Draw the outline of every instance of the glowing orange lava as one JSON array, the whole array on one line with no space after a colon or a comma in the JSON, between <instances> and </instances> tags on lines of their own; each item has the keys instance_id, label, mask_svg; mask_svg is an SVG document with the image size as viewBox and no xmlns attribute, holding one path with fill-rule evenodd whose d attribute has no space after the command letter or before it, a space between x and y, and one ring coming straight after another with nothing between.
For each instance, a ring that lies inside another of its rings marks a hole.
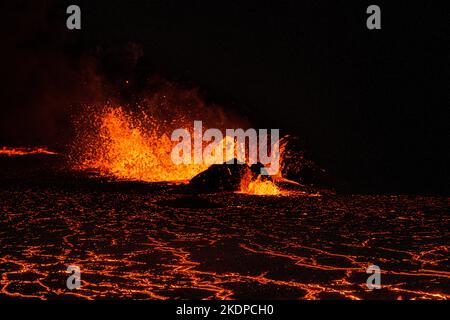
<instances>
[{"instance_id":1,"label":"glowing orange lava","mask_svg":"<svg viewBox=\"0 0 450 320\"><path fill-rule=\"evenodd\" d=\"M112 175L118 178L130 180L137 180L149 182L174 181L188 180L198 173L206 169L208 165L200 164L174 164L171 159L171 152L174 144L166 134L159 135L157 130L147 130L130 115L125 113L122 108L109 108L101 116L99 133L85 154L80 168L95 170L105 175Z\"/></svg>"},{"instance_id":2,"label":"glowing orange lava","mask_svg":"<svg viewBox=\"0 0 450 320\"><path fill-rule=\"evenodd\" d=\"M127 113L120 107L106 107L96 115L95 123L97 127L95 133L83 139L82 154L76 165L78 169L94 171L102 175L115 177L120 179L150 182L174 181L181 182L186 181L208 168L209 164L204 163L196 164L191 162L176 164L171 160L171 154L174 147L178 142L170 140L170 131L161 127L164 122L158 120L146 113L139 114ZM240 192L258 195L276 195L281 192L272 181L263 181L259 179L252 181L248 180L244 181ZM222 146L226 162L236 156L237 150L242 147L230 142L227 136L217 145ZM179 121L178 127L188 127L186 121ZM235 150L229 150L231 146Z\"/></svg>"},{"instance_id":3,"label":"glowing orange lava","mask_svg":"<svg viewBox=\"0 0 450 320\"><path fill-rule=\"evenodd\" d=\"M23 147L15 148L3 147L0 151L0 155L15 156L31 155L36 154L38 154L57 155L58 153L47 150L49 149L43 148L21 148Z\"/></svg>"},{"instance_id":4,"label":"glowing orange lava","mask_svg":"<svg viewBox=\"0 0 450 320\"><path fill-rule=\"evenodd\" d=\"M249 176L242 178L240 192L241 193L256 195L280 195L282 192L276 185L275 183L269 180L265 180L260 176L253 180Z\"/></svg>"}]
</instances>

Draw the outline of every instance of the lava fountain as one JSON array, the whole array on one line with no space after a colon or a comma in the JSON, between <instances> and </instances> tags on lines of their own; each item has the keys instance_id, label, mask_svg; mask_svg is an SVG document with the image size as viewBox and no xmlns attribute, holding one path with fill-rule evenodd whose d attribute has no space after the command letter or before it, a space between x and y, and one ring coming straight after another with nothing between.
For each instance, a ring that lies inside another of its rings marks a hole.
<instances>
[{"instance_id":1,"label":"lava fountain","mask_svg":"<svg viewBox=\"0 0 450 320\"><path fill-rule=\"evenodd\" d=\"M184 128L189 131L193 120L200 118L206 119L206 127L227 128L233 128L230 123L238 123L214 108L207 107L202 103L187 103L186 108L178 100L177 104L173 103L158 104L158 108L146 107L138 107L139 111L130 111L123 107L110 105L99 108L89 107L77 126L78 132L72 155L75 168L98 173L103 176L108 176L125 180L134 180L148 182L185 182L209 167L208 163L195 163L187 161L183 163L173 163L171 156L172 151L177 142L170 139L173 128ZM281 192L271 180L253 179L243 179L240 192L258 195L277 195ZM226 157L225 162L236 156L237 150L243 147L234 142L234 152L229 152L229 137L224 136L223 153ZM164 108L175 105L177 112L173 112L171 107L166 113ZM146 104L155 106L154 99ZM161 95L166 98L167 94Z\"/></svg>"},{"instance_id":2,"label":"lava fountain","mask_svg":"<svg viewBox=\"0 0 450 320\"><path fill-rule=\"evenodd\" d=\"M157 128L148 130L142 123L131 114L127 114L121 107L107 107L97 117L97 135L91 136L82 156L83 158L79 164L79 168L96 171L103 175L110 175L122 179L150 182L173 181L182 181L187 180L208 167L203 164L174 164L171 159L171 151L174 145L166 133L159 135ZM148 119L148 115L144 115L144 119Z\"/></svg>"},{"instance_id":3,"label":"lava fountain","mask_svg":"<svg viewBox=\"0 0 450 320\"><path fill-rule=\"evenodd\" d=\"M250 194L257 195L281 195L282 191L276 184L269 180L263 180L262 176L258 176L257 178L253 180L248 178L249 177L244 177L241 181L240 189L240 193Z\"/></svg>"}]
</instances>

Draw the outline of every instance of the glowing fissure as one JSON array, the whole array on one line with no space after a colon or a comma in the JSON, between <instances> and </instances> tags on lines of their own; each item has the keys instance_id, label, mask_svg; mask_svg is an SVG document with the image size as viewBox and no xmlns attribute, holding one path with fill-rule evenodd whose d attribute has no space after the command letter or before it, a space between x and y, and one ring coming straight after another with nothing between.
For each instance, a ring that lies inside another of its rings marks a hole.
<instances>
[{"instance_id":1,"label":"glowing fissure","mask_svg":"<svg viewBox=\"0 0 450 320\"><path fill-rule=\"evenodd\" d=\"M58 153L50 151L46 148L28 148L20 147L16 148L6 147L2 147L0 150L0 155L13 156L21 156L28 155L41 154L54 155L58 155Z\"/></svg>"}]
</instances>

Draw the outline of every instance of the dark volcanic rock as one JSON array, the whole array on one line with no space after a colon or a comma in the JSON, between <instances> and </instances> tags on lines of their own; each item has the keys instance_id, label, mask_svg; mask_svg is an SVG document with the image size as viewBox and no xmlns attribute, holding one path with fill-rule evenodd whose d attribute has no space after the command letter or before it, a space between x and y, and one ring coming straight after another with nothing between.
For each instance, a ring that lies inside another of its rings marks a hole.
<instances>
[{"instance_id":1,"label":"dark volcanic rock","mask_svg":"<svg viewBox=\"0 0 450 320\"><path fill-rule=\"evenodd\" d=\"M311 158L309 154L305 151L305 147L298 137L289 137L284 141L283 150L284 148L283 156L282 169L281 167L282 176L288 179L298 182L302 184L324 188L333 188L337 185L337 181L326 171L314 162Z\"/></svg>"},{"instance_id":2,"label":"dark volcanic rock","mask_svg":"<svg viewBox=\"0 0 450 320\"><path fill-rule=\"evenodd\" d=\"M240 189L240 184L243 177L247 175L254 176L258 175L247 164L238 164L235 158L234 163L230 164L225 163L221 164L213 164L206 170L200 173L191 179L188 186L194 188L197 190L210 192L231 191L235 191Z\"/></svg>"},{"instance_id":3,"label":"dark volcanic rock","mask_svg":"<svg viewBox=\"0 0 450 320\"><path fill-rule=\"evenodd\" d=\"M156 203L161 206L166 206L176 208L191 208L198 209L205 208L203 209L210 208L217 208L222 207L217 203L204 198L202 198L197 195L193 195L191 196L178 198L169 200L163 200Z\"/></svg>"}]
</instances>

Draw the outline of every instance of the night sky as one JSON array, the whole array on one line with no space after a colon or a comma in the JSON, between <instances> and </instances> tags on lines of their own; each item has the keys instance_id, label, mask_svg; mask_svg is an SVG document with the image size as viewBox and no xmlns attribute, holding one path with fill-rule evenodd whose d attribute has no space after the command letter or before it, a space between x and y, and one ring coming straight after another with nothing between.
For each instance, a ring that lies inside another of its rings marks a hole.
<instances>
[{"instance_id":1,"label":"night sky","mask_svg":"<svg viewBox=\"0 0 450 320\"><path fill-rule=\"evenodd\" d=\"M356 192L449 193L448 117L444 115L449 106L448 16L441 1L270 1L77 1L2 1L1 33L0 144L5 145L42 145L59 148L70 140L70 115L75 105L90 101L97 94L95 78L85 66L92 64L111 84L130 79L137 88L146 77L157 75L173 81L198 87L210 100L249 118L256 128L280 128L301 138L312 159ZM66 9L69 4L78 4L82 11L82 31L66 30ZM366 7L371 4L379 4L382 14L382 30L366 29Z\"/></svg>"}]
</instances>

